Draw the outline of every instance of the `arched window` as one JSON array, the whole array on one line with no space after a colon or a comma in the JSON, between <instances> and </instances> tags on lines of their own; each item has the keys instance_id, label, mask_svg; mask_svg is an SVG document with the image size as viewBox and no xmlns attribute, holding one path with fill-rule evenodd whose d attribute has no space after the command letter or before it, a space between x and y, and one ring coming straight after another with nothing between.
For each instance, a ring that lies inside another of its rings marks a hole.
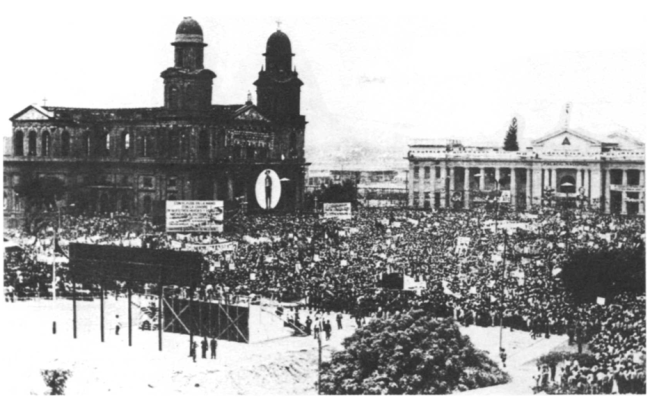
<instances>
[{"instance_id":1,"label":"arched window","mask_svg":"<svg viewBox=\"0 0 650 397\"><path fill-rule=\"evenodd\" d=\"M168 135L169 139L168 140L168 148L169 152L168 152L170 157L178 157L180 152L179 139L179 135L178 131L174 130L171 130Z\"/></svg>"},{"instance_id":2,"label":"arched window","mask_svg":"<svg viewBox=\"0 0 650 397\"><path fill-rule=\"evenodd\" d=\"M179 90L176 86L171 87L170 100L170 105L171 103L173 107L180 107L180 95L178 94Z\"/></svg>"},{"instance_id":3,"label":"arched window","mask_svg":"<svg viewBox=\"0 0 650 397\"><path fill-rule=\"evenodd\" d=\"M82 145L83 147L83 153L84 155L89 157L91 154L91 147L92 149L91 142L91 135L89 131L87 131L84 133Z\"/></svg>"},{"instance_id":4,"label":"arched window","mask_svg":"<svg viewBox=\"0 0 650 397\"><path fill-rule=\"evenodd\" d=\"M199 133L199 157L202 159L206 159L209 157L210 149L210 144L209 135L207 131L202 129Z\"/></svg>"},{"instance_id":5,"label":"arched window","mask_svg":"<svg viewBox=\"0 0 650 397\"><path fill-rule=\"evenodd\" d=\"M295 132L292 132L290 135L290 149L294 151L296 150L297 141Z\"/></svg>"},{"instance_id":6,"label":"arched window","mask_svg":"<svg viewBox=\"0 0 650 397\"><path fill-rule=\"evenodd\" d=\"M109 201L108 194L106 193L102 193L100 199L100 212L102 213L106 213L110 211L109 206Z\"/></svg>"},{"instance_id":7,"label":"arched window","mask_svg":"<svg viewBox=\"0 0 650 397\"><path fill-rule=\"evenodd\" d=\"M141 157L152 157L153 153L153 139L149 133L144 133L141 137L140 141L141 141L139 153Z\"/></svg>"},{"instance_id":8,"label":"arched window","mask_svg":"<svg viewBox=\"0 0 650 397\"><path fill-rule=\"evenodd\" d=\"M17 130L14 135L14 156L23 156L24 154L23 146L24 144L24 135L22 131L21 130Z\"/></svg>"},{"instance_id":9,"label":"arched window","mask_svg":"<svg viewBox=\"0 0 650 397\"><path fill-rule=\"evenodd\" d=\"M124 132L122 136L122 151L127 154L131 144L131 134L127 131L128 132Z\"/></svg>"},{"instance_id":10,"label":"arched window","mask_svg":"<svg viewBox=\"0 0 650 397\"><path fill-rule=\"evenodd\" d=\"M190 137L190 132L188 131L183 131L181 134L181 155L184 159L185 158L189 157Z\"/></svg>"},{"instance_id":11,"label":"arched window","mask_svg":"<svg viewBox=\"0 0 650 397\"><path fill-rule=\"evenodd\" d=\"M248 146L246 149L246 158L253 160L255 157L255 147L253 146Z\"/></svg>"},{"instance_id":12,"label":"arched window","mask_svg":"<svg viewBox=\"0 0 650 397\"><path fill-rule=\"evenodd\" d=\"M267 160L268 156L268 152L267 148L260 148L259 151L259 158L262 160Z\"/></svg>"},{"instance_id":13,"label":"arched window","mask_svg":"<svg viewBox=\"0 0 650 397\"><path fill-rule=\"evenodd\" d=\"M290 135L290 142L289 158L293 158L297 157L298 153L297 152L297 143L296 134L297 133L293 132Z\"/></svg>"},{"instance_id":14,"label":"arched window","mask_svg":"<svg viewBox=\"0 0 650 397\"><path fill-rule=\"evenodd\" d=\"M51 138L50 140L50 135L48 131L44 131L42 134L41 142L42 146L41 151L41 157L45 157L49 155L50 144Z\"/></svg>"},{"instance_id":15,"label":"arched window","mask_svg":"<svg viewBox=\"0 0 650 397\"><path fill-rule=\"evenodd\" d=\"M31 156L36 156L37 148L37 139L36 132L32 130L32 131L29 132L28 143L28 155Z\"/></svg>"},{"instance_id":16,"label":"arched window","mask_svg":"<svg viewBox=\"0 0 650 397\"><path fill-rule=\"evenodd\" d=\"M110 153L110 135L111 134L107 133L103 136L102 146L101 144L102 151L102 155L104 156L108 156Z\"/></svg>"},{"instance_id":17,"label":"arched window","mask_svg":"<svg viewBox=\"0 0 650 397\"><path fill-rule=\"evenodd\" d=\"M563 176L560 180L560 184L559 189L561 193L575 193L576 191L576 182L574 177L567 175Z\"/></svg>"},{"instance_id":18,"label":"arched window","mask_svg":"<svg viewBox=\"0 0 650 397\"><path fill-rule=\"evenodd\" d=\"M141 158L146 156L146 132L142 132L139 136L139 146L138 154Z\"/></svg>"},{"instance_id":19,"label":"arched window","mask_svg":"<svg viewBox=\"0 0 650 397\"><path fill-rule=\"evenodd\" d=\"M70 133L66 130L65 129L62 133L61 138L61 157L65 157L69 156L70 148Z\"/></svg>"},{"instance_id":20,"label":"arched window","mask_svg":"<svg viewBox=\"0 0 650 397\"><path fill-rule=\"evenodd\" d=\"M146 195L143 199L143 213L145 214L149 214L151 213L152 205L152 201L150 196Z\"/></svg>"}]
</instances>

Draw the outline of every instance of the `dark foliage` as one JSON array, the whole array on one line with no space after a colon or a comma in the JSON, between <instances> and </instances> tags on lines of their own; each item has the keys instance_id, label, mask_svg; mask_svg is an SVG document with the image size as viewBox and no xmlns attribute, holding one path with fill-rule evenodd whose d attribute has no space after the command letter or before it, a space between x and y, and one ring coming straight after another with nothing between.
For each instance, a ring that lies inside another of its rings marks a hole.
<instances>
[{"instance_id":1,"label":"dark foliage","mask_svg":"<svg viewBox=\"0 0 650 397\"><path fill-rule=\"evenodd\" d=\"M54 177L46 177L42 178L29 174L25 174L21 178L19 183L14 187L14 191L24 201L25 231L31 234L35 234L49 223L51 217L47 215L47 211L53 211L57 209L56 200L61 199L65 192L65 185L63 181Z\"/></svg>"},{"instance_id":2,"label":"dark foliage","mask_svg":"<svg viewBox=\"0 0 650 397\"><path fill-rule=\"evenodd\" d=\"M518 128L517 123L517 119L513 118L510 126L506 136L504 140L504 144L503 149L507 151L518 151L519 149L517 137L517 132Z\"/></svg>"},{"instance_id":3,"label":"dark foliage","mask_svg":"<svg viewBox=\"0 0 650 397\"><path fill-rule=\"evenodd\" d=\"M571 252L569 257L562 267L563 271L560 274L568 291L570 292L577 303L594 303L597 297L605 297L609 302L613 296L626 292L637 294L645 293L645 244L640 244L634 249L625 249L593 251L586 249Z\"/></svg>"},{"instance_id":4,"label":"dark foliage","mask_svg":"<svg viewBox=\"0 0 650 397\"><path fill-rule=\"evenodd\" d=\"M331 361L324 364L322 370L321 393L328 394L443 394L506 383L508 378L486 354L475 349L467 336L462 336L452 319L438 319L422 310L414 310L407 313L395 316L385 320L377 320L358 330L344 342L345 350L334 354Z\"/></svg>"},{"instance_id":5,"label":"dark foliage","mask_svg":"<svg viewBox=\"0 0 650 397\"><path fill-rule=\"evenodd\" d=\"M341 184L332 184L321 191L319 202L322 203L338 203L349 202L356 206L357 194L357 188L354 182L350 180L346 180Z\"/></svg>"},{"instance_id":6,"label":"dark foliage","mask_svg":"<svg viewBox=\"0 0 650 397\"><path fill-rule=\"evenodd\" d=\"M59 369L55 370L46 370L40 371L46 384L50 389L51 395L63 395L65 390L66 384L67 381L72 374L70 370L62 370Z\"/></svg>"}]
</instances>

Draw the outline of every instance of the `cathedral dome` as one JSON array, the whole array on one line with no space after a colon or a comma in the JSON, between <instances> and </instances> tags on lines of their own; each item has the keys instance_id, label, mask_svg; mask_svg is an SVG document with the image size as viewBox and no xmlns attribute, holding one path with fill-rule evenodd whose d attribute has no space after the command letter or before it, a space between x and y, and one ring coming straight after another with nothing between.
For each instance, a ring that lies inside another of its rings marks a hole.
<instances>
[{"instance_id":1,"label":"cathedral dome","mask_svg":"<svg viewBox=\"0 0 650 397\"><path fill-rule=\"evenodd\" d=\"M176 31L176 42L186 42L203 43L203 34L201 26L195 20L190 17L185 17L178 27Z\"/></svg>"},{"instance_id":2,"label":"cathedral dome","mask_svg":"<svg viewBox=\"0 0 650 397\"><path fill-rule=\"evenodd\" d=\"M286 34L279 30L278 30L269 37L267 42L266 51L266 55L285 55L289 54L292 55L291 50L291 43L289 38Z\"/></svg>"}]
</instances>

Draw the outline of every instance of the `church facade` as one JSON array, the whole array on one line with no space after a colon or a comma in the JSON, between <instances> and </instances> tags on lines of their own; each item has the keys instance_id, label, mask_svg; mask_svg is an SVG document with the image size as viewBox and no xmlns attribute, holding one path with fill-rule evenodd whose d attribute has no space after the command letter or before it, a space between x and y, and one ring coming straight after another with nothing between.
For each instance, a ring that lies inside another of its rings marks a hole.
<instances>
[{"instance_id":1,"label":"church facade","mask_svg":"<svg viewBox=\"0 0 650 397\"><path fill-rule=\"evenodd\" d=\"M164 83L164 106L159 108L94 109L31 105L11 117L13 134L4 158L4 219L21 218L23 203L13 189L25 176L57 177L65 183L67 204L88 212L125 212L135 216L163 214L165 200L224 200L228 202L247 202L249 210L263 209L255 198L255 182L265 170L273 170L281 181L281 197L274 210L294 210L300 208L303 198L305 175L308 166L304 154L306 119L300 112L300 94L302 83L292 65L291 43L287 35L279 30L272 34L267 41L264 66L255 82L257 89L257 105L253 104L250 95L246 103L239 105L212 105L212 84L217 75L203 65L204 43L201 26L191 18L185 18L177 28L174 49L174 65L160 73Z\"/></svg>"},{"instance_id":2,"label":"church facade","mask_svg":"<svg viewBox=\"0 0 650 397\"><path fill-rule=\"evenodd\" d=\"M645 215L645 148L643 143L623 133L610 134L603 140L596 139L584 133L566 127L533 141L531 146L522 151L507 151L494 147L465 147L458 141L450 141L444 144L421 142L409 145L408 159L409 163L409 206L421 208L472 208L484 204L489 197L499 196L518 210L527 210L533 207L564 202L576 207L618 214Z\"/></svg>"}]
</instances>

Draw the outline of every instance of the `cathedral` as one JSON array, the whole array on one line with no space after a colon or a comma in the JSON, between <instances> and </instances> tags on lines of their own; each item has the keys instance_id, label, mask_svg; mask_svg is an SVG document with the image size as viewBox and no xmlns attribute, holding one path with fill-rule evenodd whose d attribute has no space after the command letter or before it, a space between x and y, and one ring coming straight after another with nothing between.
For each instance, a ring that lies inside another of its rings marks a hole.
<instances>
[{"instance_id":1,"label":"cathedral","mask_svg":"<svg viewBox=\"0 0 650 397\"><path fill-rule=\"evenodd\" d=\"M268 170L272 170L280 183L281 195L272 211L292 211L301 207L303 199L305 174L308 164L304 157L306 119L300 112L300 91L303 84L292 64L293 55L289 37L279 29L269 37L266 45L265 64L254 83L257 89L257 104L253 104L250 94L243 105L212 105L212 87L216 74L203 65L205 43L201 26L193 19L186 16L177 29L174 43L174 65L161 72L164 86L164 106L153 108L131 108L97 109L31 105L12 116L12 139L4 153L4 219L19 221L24 205L13 189L23 178L31 176L60 178L65 184L67 205L86 212L125 212L135 216L146 214L158 217L164 215L165 200L224 200L227 205L244 201L250 211L269 209L255 200L256 180Z\"/></svg>"}]
</instances>

